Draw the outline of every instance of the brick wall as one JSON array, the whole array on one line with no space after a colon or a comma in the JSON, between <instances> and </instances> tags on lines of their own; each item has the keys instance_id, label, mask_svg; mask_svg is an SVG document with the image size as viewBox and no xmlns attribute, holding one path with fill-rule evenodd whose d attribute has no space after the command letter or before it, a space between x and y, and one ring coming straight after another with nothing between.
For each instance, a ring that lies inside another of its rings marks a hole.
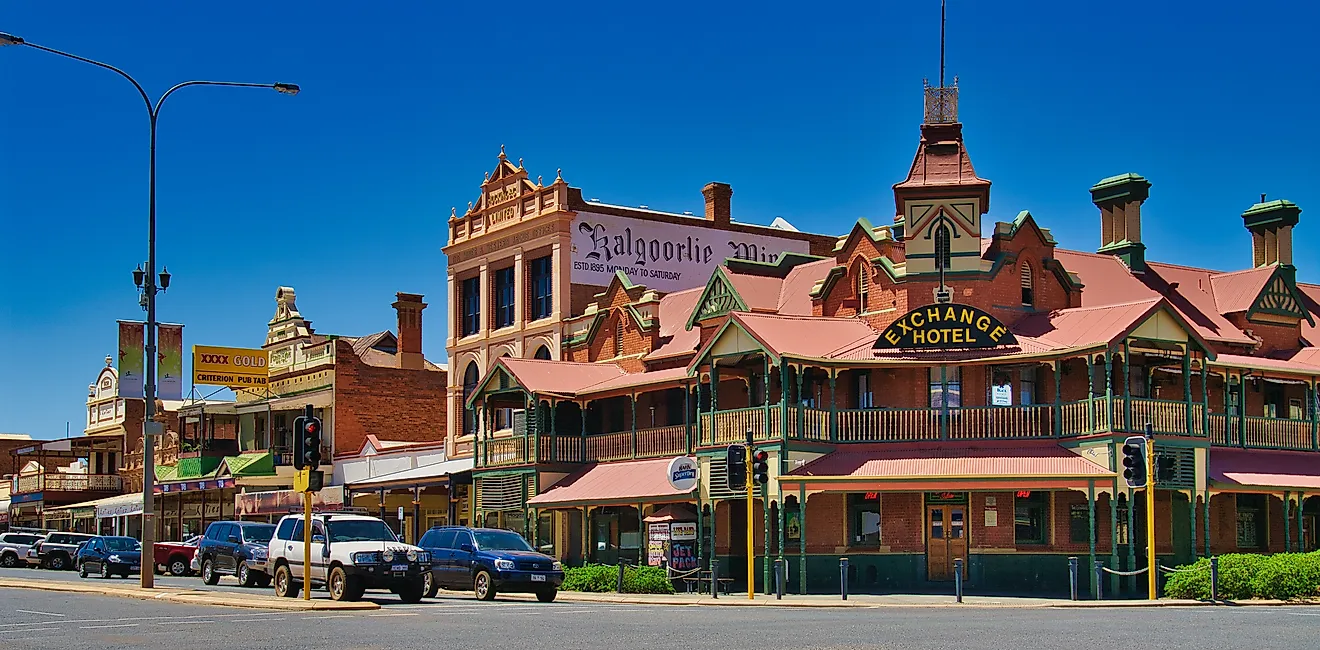
<instances>
[{"instance_id":1,"label":"brick wall","mask_svg":"<svg viewBox=\"0 0 1320 650\"><path fill-rule=\"evenodd\" d=\"M844 494L836 493L818 493L807 496L805 529L807 552L828 554L844 552L846 531L846 503Z\"/></svg>"},{"instance_id":2,"label":"brick wall","mask_svg":"<svg viewBox=\"0 0 1320 650\"><path fill-rule=\"evenodd\" d=\"M1230 316L1230 321L1241 330L1248 331L1262 341L1261 348L1254 354L1263 355L1276 351L1293 351L1302 347L1300 321L1298 325L1267 324L1249 321L1245 317L1245 313Z\"/></svg>"},{"instance_id":3,"label":"brick wall","mask_svg":"<svg viewBox=\"0 0 1320 650\"><path fill-rule=\"evenodd\" d=\"M38 443L32 440L12 440L4 439L0 441L0 476L5 476L17 473L21 466L26 463L26 459L18 459L11 453L16 449L33 445Z\"/></svg>"},{"instance_id":4,"label":"brick wall","mask_svg":"<svg viewBox=\"0 0 1320 650\"><path fill-rule=\"evenodd\" d=\"M594 302L596 294L603 292L607 287L601 286L574 283L570 285L570 312L568 316L577 316L583 313L588 305Z\"/></svg>"},{"instance_id":5,"label":"brick wall","mask_svg":"<svg viewBox=\"0 0 1320 650\"><path fill-rule=\"evenodd\" d=\"M334 424L335 454L355 453L365 441L367 434L373 434L382 440L428 442L445 440L446 414L445 401L447 373L443 371L407 370L369 366L357 358L348 342L336 340L336 348Z\"/></svg>"},{"instance_id":6,"label":"brick wall","mask_svg":"<svg viewBox=\"0 0 1320 650\"><path fill-rule=\"evenodd\" d=\"M970 496L970 544L972 549L1015 549L1014 506L1014 492L973 492ZM985 512L992 508L996 514L996 525L991 527L985 525ZM988 497L996 500L993 507L985 505Z\"/></svg>"},{"instance_id":7,"label":"brick wall","mask_svg":"<svg viewBox=\"0 0 1320 650\"><path fill-rule=\"evenodd\" d=\"M881 532L882 544L888 547L891 552L925 552L924 526L924 495L920 493L881 493L881 507L882 527Z\"/></svg>"}]
</instances>

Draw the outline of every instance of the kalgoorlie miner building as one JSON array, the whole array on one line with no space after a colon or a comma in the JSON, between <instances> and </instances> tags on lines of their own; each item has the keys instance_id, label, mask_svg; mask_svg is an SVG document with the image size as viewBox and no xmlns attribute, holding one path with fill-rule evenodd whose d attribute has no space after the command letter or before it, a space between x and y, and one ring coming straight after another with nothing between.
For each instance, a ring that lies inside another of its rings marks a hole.
<instances>
[{"instance_id":1,"label":"kalgoorlie miner building","mask_svg":"<svg viewBox=\"0 0 1320 650\"><path fill-rule=\"evenodd\" d=\"M1250 267L1222 272L1151 261L1140 234L1150 182L1132 173L1105 178L1091 188L1101 239L1097 252L1064 250L1028 211L1005 223L984 224L992 183L977 174L963 138L955 87L928 87L920 141L906 177L893 186L895 217L882 225L862 220L837 239L732 222L728 185L708 184L706 219L587 202L560 178L545 186L502 155L473 206L450 219L450 448L475 455L473 517L484 525L512 528L567 562L659 562L690 571L719 559L722 575L745 581L744 529L755 530L758 584L767 585L771 558L786 562L790 591L837 590L839 557L847 556L853 590L919 590L952 578L957 557L972 585L997 590L1067 589L1067 556L1079 556L1121 571L1144 566L1145 494L1127 488L1120 474L1118 445L1151 424L1159 453L1173 459L1173 474L1156 488L1157 552L1166 564L1225 552L1315 550L1320 488L1316 387L1320 374L1320 287L1296 283L1292 241L1301 209L1287 200L1263 201L1243 211L1242 253ZM771 456L771 481L758 491L753 522L725 478L724 450L749 435ZM700 479L693 490L674 489L667 479L671 458L694 457ZM1137 587L1115 576L1106 590Z\"/></svg>"}]
</instances>

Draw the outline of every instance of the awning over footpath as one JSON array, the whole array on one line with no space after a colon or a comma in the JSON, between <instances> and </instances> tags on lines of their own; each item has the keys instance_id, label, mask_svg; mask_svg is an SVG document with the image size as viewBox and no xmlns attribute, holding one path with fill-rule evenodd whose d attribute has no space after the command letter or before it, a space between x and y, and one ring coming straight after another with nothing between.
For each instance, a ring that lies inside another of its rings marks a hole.
<instances>
[{"instance_id":1,"label":"awning over footpath","mask_svg":"<svg viewBox=\"0 0 1320 650\"><path fill-rule=\"evenodd\" d=\"M664 506L651 515L644 518L644 522L651 523L692 522L697 521L697 514L695 506L687 503L675 503Z\"/></svg>"},{"instance_id":2,"label":"awning over footpath","mask_svg":"<svg viewBox=\"0 0 1320 650\"><path fill-rule=\"evenodd\" d=\"M595 464L568 475L546 491L528 500L527 505L534 507L564 507L588 505L627 504L686 501L693 497L691 491L684 492L673 489L668 483L668 468L671 458Z\"/></svg>"},{"instance_id":3,"label":"awning over footpath","mask_svg":"<svg viewBox=\"0 0 1320 650\"><path fill-rule=\"evenodd\" d=\"M1314 452L1301 452L1212 448L1209 457L1209 478L1212 484L1220 489L1251 488L1320 490L1320 464Z\"/></svg>"},{"instance_id":4,"label":"awning over footpath","mask_svg":"<svg viewBox=\"0 0 1320 650\"><path fill-rule=\"evenodd\" d=\"M474 465L473 460L469 458L443 461L387 474L372 477L351 483L347 487L354 490L387 488L394 487L418 487L448 483L451 475L472 471Z\"/></svg>"},{"instance_id":5,"label":"awning over footpath","mask_svg":"<svg viewBox=\"0 0 1320 650\"><path fill-rule=\"evenodd\" d=\"M778 479L783 489L790 492L801 487L811 490L847 491L903 490L979 490L1087 488L1092 481L1108 483L1115 474L1103 466L1051 441L1006 441L937 446L926 443L871 445L859 445L827 454Z\"/></svg>"},{"instance_id":6,"label":"awning over footpath","mask_svg":"<svg viewBox=\"0 0 1320 650\"><path fill-rule=\"evenodd\" d=\"M292 490L277 490L273 491L242 493L235 495L235 512L237 517L279 515L302 511L303 493ZM344 509L345 504L345 490L343 486L328 486L313 494L313 512Z\"/></svg>"},{"instance_id":7,"label":"awning over footpath","mask_svg":"<svg viewBox=\"0 0 1320 650\"><path fill-rule=\"evenodd\" d=\"M142 493L131 493L96 500L51 508L47 508L47 512L54 512L64 510L94 512L94 516L98 519L142 514L143 508Z\"/></svg>"}]
</instances>

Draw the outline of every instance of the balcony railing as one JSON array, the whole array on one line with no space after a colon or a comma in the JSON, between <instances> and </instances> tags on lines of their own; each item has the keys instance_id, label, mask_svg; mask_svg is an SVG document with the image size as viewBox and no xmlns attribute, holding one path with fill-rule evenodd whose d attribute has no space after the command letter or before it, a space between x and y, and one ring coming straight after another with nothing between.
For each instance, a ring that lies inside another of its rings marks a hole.
<instances>
[{"instance_id":1,"label":"balcony railing","mask_svg":"<svg viewBox=\"0 0 1320 650\"><path fill-rule=\"evenodd\" d=\"M1265 449L1296 450L1320 450L1320 442L1317 438L1317 426L1309 420L1252 416L1243 416L1220 413L1211 413L1209 419L1211 443L1215 445Z\"/></svg>"},{"instance_id":2,"label":"balcony railing","mask_svg":"<svg viewBox=\"0 0 1320 650\"><path fill-rule=\"evenodd\" d=\"M123 479L117 475L85 474L37 474L16 477L14 481L14 492L21 494L48 491L71 492L87 491L96 492L123 492Z\"/></svg>"},{"instance_id":3,"label":"balcony railing","mask_svg":"<svg viewBox=\"0 0 1320 650\"><path fill-rule=\"evenodd\" d=\"M967 407L949 410L949 438L956 440L1015 439L1050 437L1054 435L1053 420L1054 410L1052 405L1025 405L1021 406Z\"/></svg>"},{"instance_id":4,"label":"balcony railing","mask_svg":"<svg viewBox=\"0 0 1320 650\"><path fill-rule=\"evenodd\" d=\"M638 430L589 435L586 438L586 454L585 461L607 461L640 458L653 458L683 455L687 452L688 442L687 425L672 425Z\"/></svg>"},{"instance_id":5,"label":"balcony railing","mask_svg":"<svg viewBox=\"0 0 1320 650\"><path fill-rule=\"evenodd\" d=\"M1147 423L1151 424L1154 432L1159 434L1204 436L1203 404L1191 403L1191 419L1188 418L1188 402L1133 397L1129 398L1130 418L1125 414L1121 417L1116 416L1115 422L1126 422L1125 431L1134 432L1142 432ZM1122 399L1115 399L1114 404L1122 405Z\"/></svg>"},{"instance_id":6,"label":"balcony railing","mask_svg":"<svg viewBox=\"0 0 1320 650\"><path fill-rule=\"evenodd\" d=\"M715 446L746 442L746 432L751 431L755 441L778 440L781 434L780 417L780 405L772 405L767 407L761 406L722 411L701 414L700 445Z\"/></svg>"},{"instance_id":7,"label":"balcony railing","mask_svg":"<svg viewBox=\"0 0 1320 650\"><path fill-rule=\"evenodd\" d=\"M483 465L489 467L494 467L525 464L529 462L527 437L514 437L495 439L483 441L482 445Z\"/></svg>"}]
</instances>

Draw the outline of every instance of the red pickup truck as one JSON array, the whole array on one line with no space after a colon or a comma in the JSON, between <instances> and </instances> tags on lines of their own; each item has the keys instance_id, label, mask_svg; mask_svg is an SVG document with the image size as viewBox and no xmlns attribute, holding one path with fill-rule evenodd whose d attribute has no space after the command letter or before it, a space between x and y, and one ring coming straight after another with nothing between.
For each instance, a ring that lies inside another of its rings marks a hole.
<instances>
[{"instance_id":1,"label":"red pickup truck","mask_svg":"<svg viewBox=\"0 0 1320 650\"><path fill-rule=\"evenodd\" d=\"M195 536L181 542L156 542L154 546L154 569L157 574L167 572L175 576L187 576L193 573L190 564L202 536Z\"/></svg>"}]
</instances>

